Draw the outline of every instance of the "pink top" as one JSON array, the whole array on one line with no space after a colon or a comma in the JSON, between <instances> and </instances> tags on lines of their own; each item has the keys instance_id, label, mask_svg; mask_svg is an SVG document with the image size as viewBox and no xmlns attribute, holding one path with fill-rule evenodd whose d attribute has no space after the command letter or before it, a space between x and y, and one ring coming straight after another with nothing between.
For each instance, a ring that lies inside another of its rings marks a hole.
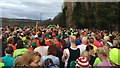
<instances>
[{"instance_id":1,"label":"pink top","mask_svg":"<svg viewBox=\"0 0 120 68\"><path fill-rule=\"evenodd\" d=\"M98 48L103 46L102 43L97 40L96 41L95 39L93 44Z\"/></svg>"},{"instance_id":2,"label":"pink top","mask_svg":"<svg viewBox=\"0 0 120 68\"><path fill-rule=\"evenodd\" d=\"M97 68L110 68L112 65L105 59L103 60L102 60L100 64L97 65Z\"/></svg>"}]
</instances>

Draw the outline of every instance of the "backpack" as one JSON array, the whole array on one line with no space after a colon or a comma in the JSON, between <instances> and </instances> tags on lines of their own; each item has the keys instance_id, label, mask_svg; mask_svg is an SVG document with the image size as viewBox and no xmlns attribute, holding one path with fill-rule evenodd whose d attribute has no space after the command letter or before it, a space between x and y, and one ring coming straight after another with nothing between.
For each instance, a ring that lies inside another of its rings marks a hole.
<instances>
[{"instance_id":1,"label":"backpack","mask_svg":"<svg viewBox=\"0 0 120 68\"><path fill-rule=\"evenodd\" d=\"M47 58L44 62L44 68L58 68L58 66L54 64L51 58Z\"/></svg>"}]
</instances>

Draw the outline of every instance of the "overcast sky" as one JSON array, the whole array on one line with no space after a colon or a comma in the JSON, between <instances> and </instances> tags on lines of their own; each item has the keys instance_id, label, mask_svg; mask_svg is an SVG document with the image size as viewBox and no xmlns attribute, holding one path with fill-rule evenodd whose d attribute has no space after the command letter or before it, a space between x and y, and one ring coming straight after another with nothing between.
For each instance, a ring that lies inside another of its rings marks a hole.
<instances>
[{"instance_id":1,"label":"overcast sky","mask_svg":"<svg viewBox=\"0 0 120 68\"><path fill-rule=\"evenodd\" d=\"M4 0L0 2L0 17L15 18L31 19L33 19L40 20L40 16L42 20L48 19L51 18L53 19L56 15L62 11L61 8L62 10L63 1L61 0L21 0L17 1L13 0L6 1L8 0Z\"/></svg>"},{"instance_id":2,"label":"overcast sky","mask_svg":"<svg viewBox=\"0 0 120 68\"><path fill-rule=\"evenodd\" d=\"M62 12L61 8L62 9L63 2L64 0L0 0L0 17L15 18L29 19L33 19L40 20L40 18L43 20L51 18L53 19L58 13ZM97 1L95 2L100 1L102 2L107 1L105 2L113 1L115 2L119 0L76 0L77 1L84 1L82 2L87 1L91 1L89 2L94 1L92 2ZM70 1L69 2L75 1L73 0L65 0L66 2Z\"/></svg>"}]
</instances>

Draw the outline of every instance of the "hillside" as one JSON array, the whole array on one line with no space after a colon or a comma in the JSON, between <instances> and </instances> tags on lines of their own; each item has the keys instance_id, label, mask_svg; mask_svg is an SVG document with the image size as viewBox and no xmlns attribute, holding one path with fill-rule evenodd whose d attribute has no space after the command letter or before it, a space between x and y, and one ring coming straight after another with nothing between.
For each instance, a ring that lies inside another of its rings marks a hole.
<instances>
[{"instance_id":1,"label":"hillside","mask_svg":"<svg viewBox=\"0 0 120 68\"><path fill-rule=\"evenodd\" d=\"M8 25L13 26L22 26L20 27L25 26L33 26L34 27L36 23L36 21L39 21L37 20L24 19L18 19L6 18L0 18L1 21L0 22L2 25L2 27L4 27Z\"/></svg>"}]
</instances>

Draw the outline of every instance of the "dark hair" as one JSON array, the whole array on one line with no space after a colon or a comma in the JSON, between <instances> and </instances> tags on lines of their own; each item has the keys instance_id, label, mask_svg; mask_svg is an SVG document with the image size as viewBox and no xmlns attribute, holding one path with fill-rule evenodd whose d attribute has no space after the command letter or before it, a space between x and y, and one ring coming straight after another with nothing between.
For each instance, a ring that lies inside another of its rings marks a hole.
<instances>
[{"instance_id":1,"label":"dark hair","mask_svg":"<svg viewBox=\"0 0 120 68\"><path fill-rule=\"evenodd\" d=\"M64 34L62 38L63 39L68 38L67 34Z\"/></svg>"},{"instance_id":2,"label":"dark hair","mask_svg":"<svg viewBox=\"0 0 120 68\"><path fill-rule=\"evenodd\" d=\"M86 47L86 51L89 51L93 49L93 46L89 45Z\"/></svg>"},{"instance_id":3,"label":"dark hair","mask_svg":"<svg viewBox=\"0 0 120 68\"><path fill-rule=\"evenodd\" d=\"M41 46L45 45L45 40L42 38L40 38L39 42Z\"/></svg>"},{"instance_id":4,"label":"dark hair","mask_svg":"<svg viewBox=\"0 0 120 68\"><path fill-rule=\"evenodd\" d=\"M30 37L26 36L26 39L30 40Z\"/></svg>"},{"instance_id":5,"label":"dark hair","mask_svg":"<svg viewBox=\"0 0 120 68\"><path fill-rule=\"evenodd\" d=\"M22 40L18 40L17 43L16 49L24 48L24 45Z\"/></svg>"},{"instance_id":6,"label":"dark hair","mask_svg":"<svg viewBox=\"0 0 120 68\"><path fill-rule=\"evenodd\" d=\"M80 35L81 34L77 33L76 38L80 37Z\"/></svg>"},{"instance_id":7,"label":"dark hair","mask_svg":"<svg viewBox=\"0 0 120 68\"><path fill-rule=\"evenodd\" d=\"M9 46L5 48L5 52L8 54L12 54L14 50L13 49L11 46Z\"/></svg>"},{"instance_id":8,"label":"dark hair","mask_svg":"<svg viewBox=\"0 0 120 68\"><path fill-rule=\"evenodd\" d=\"M38 37L41 37L42 33L41 30L38 34Z\"/></svg>"},{"instance_id":9,"label":"dark hair","mask_svg":"<svg viewBox=\"0 0 120 68\"><path fill-rule=\"evenodd\" d=\"M48 58L44 61L45 68L48 68L52 66L53 64L54 66L52 59Z\"/></svg>"},{"instance_id":10,"label":"dark hair","mask_svg":"<svg viewBox=\"0 0 120 68\"><path fill-rule=\"evenodd\" d=\"M2 42L6 42L6 38L8 38L4 36L6 35L2 35Z\"/></svg>"},{"instance_id":11,"label":"dark hair","mask_svg":"<svg viewBox=\"0 0 120 68\"><path fill-rule=\"evenodd\" d=\"M9 40L8 38L8 43L11 44L15 41L13 40L15 39L11 38Z\"/></svg>"},{"instance_id":12,"label":"dark hair","mask_svg":"<svg viewBox=\"0 0 120 68\"><path fill-rule=\"evenodd\" d=\"M89 42L92 43L94 43L94 39L93 38L89 38Z\"/></svg>"},{"instance_id":13,"label":"dark hair","mask_svg":"<svg viewBox=\"0 0 120 68\"><path fill-rule=\"evenodd\" d=\"M25 33L26 36L29 36L30 34L29 30L28 32L27 30Z\"/></svg>"},{"instance_id":14,"label":"dark hair","mask_svg":"<svg viewBox=\"0 0 120 68\"><path fill-rule=\"evenodd\" d=\"M57 48L55 44L53 43L51 43L48 49L48 55L54 55L55 57L57 49Z\"/></svg>"},{"instance_id":15,"label":"dark hair","mask_svg":"<svg viewBox=\"0 0 120 68\"><path fill-rule=\"evenodd\" d=\"M65 40L63 39L59 41L63 44L62 45L63 49L66 49L67 48L67 44Z\"/></svg>"},{"instance_id":16,"label":"dark hair","mask_svg":"<svg viewBox=\"0 0 120 68\"><path fill-rule=\"evenodd\" d=\"M96 35L95 37L97 41L98 39L98 42L101 38L101 36L100 35Z\"/></svg>"}]
</instances>

